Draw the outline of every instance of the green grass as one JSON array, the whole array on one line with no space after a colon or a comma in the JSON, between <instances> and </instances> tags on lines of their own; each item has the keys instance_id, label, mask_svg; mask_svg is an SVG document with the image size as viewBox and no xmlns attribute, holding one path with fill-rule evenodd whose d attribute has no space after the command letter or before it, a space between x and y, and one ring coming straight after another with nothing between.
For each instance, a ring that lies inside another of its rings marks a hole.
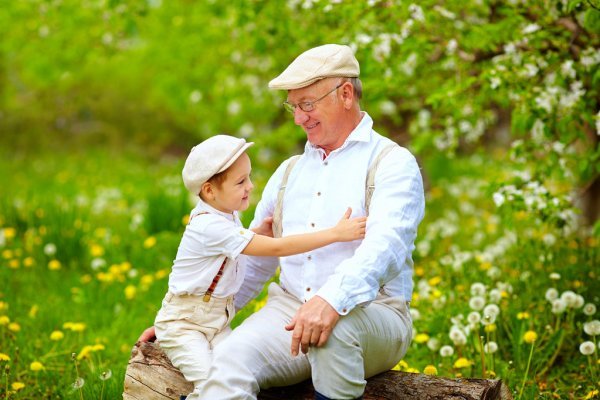
<instances>
[{"instance_id":1,"label":"green grass","mask_svg":"<svg viewBox=\"0 0 600 400\"><path fill-rule=\"evenodd\" d=\"M120 399L125 370L132 346L143 329L151 325L165 291L170 268L191 202L180 181L181 158L149 160L137 154L91 151L86 153L46 154L28 157L6 154L0 158L0 323L0 355L2 374L0 398L36 399ZM586 357L578 351L581 342L598 340L584 332L583 323L598 319L598 314L586 315L579 304L556 315L545 295L548 288L581 296L584 304L599 304L597 267L600 263L600 242L582 229L567 234L550 219L515 207L496 208L492 200L494 183L506 178L501 162L490 156L484 169L480 157L450 160L440 158L423 162L429 184L426 219L420 227L415 254L415 294L412 304L416 337L405 359L397 369L423 372L427 366L434 366L438 375L474 377L491 376L503 379L522 399L575 396L592 398L598 386L598 352ZM500 311L494 321L468 323L473 283L482 283L484 304L495 303ZM262 299L252 303L236 317L235 325L261 305ZM464 344L455 344L450 336L451 326L463 332ZM496 342L499 349L493 354L482 353L481 343ZM454 355L441 358L439 348L443 345L453 346ZM523 341L526 331L534 331L538 338L532 345ZM81 390L71 387L78 377L85 379ZM50 335L57 330L65 336L55 341ZM30 366L37 361L44 368L34 372ZM250 222L251 209L242 216L245 223ZM25 386L17 391L12 385L19 382ZM257 188L253 197L256 202L262 188Z\"/></svg>"}]
</instances>

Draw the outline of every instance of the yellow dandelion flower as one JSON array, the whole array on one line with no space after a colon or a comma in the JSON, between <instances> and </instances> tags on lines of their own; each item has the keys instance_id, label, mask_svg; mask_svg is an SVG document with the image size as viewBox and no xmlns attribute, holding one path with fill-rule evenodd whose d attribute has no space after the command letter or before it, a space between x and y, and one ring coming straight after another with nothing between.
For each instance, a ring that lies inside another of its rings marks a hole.
<instances>
[{"instance_id":1,"label":"yellow dandelion flower","mask_svg":"<svg viewBox=\"0 0 600 400\"><path fill-rule=\"evenodd\" d=\"M92 351L98 351L105 350L105 346L102 344L97 344L92 346Z\"/></svg>"},{"instance_id":2,"label":"yellow dandelion flower","mask_svg":"<svg viewBox=\"0 0 600 400\"><path fill-rule=\"evenodd\" d=\"M35 210L35 215L39 218L43 218L45 213L43 209L39 208Z\"/></svg>"},{"instance_id":3,"label":"yellow dandelion flower","mask_svg":"<svg viewBox=\"0 0 600 400\"><path fill-rule=\"evenodd\" d=\"M0 316L0 326L7 325L10 323L10 318L8 316L2 315L4 316Z\"/></svg>"},{"instance_id":4,"label":"yellow dandelion flower","mask_svg":"<svg viewBox=\"0 0 600 400\"><path fill-rule=\"evenodd\" d=\"M404 370L408 369L408 365L404 360L400 360L397 364L397 365L392 368L392 370Z\"/></svg>"},{"instance_id":5,"label":"yellow dandelion flower","mask_svg":"<svg viewBox=\"0 0 600 400\"><path fill-rule=\"evenodd\" d=\"M157 241L155 237L153 236L149 236L151 237L146 238L143 244L143 247L148 249L156 245Z\"/></svg>"},{"instance_id":6,"label":"yellow dandelion flower","mask_svg":"<svg viewBox=\"0 0 600 400\"><path fill-rule=\"evenodd\" d=\"M36 318L37 314L39 310L39 306L36 304L34 304L30 309L28 313L29 318Z\"/></svg>"},{"instance_id":7,"label":"yellow dandelion flower","mask_svg":"<svg viewBox=\"0 0 600 400\"><path fill-rule=\"evenodd\" d=\"M486 325L484 328L485 332L490 333L496 331L497 327L496 324L492 323L493 324Z\"/></svg>"},{"instance_id":8,"label":"yellow dandelion flower","mask_svg":"<svg viewBox=\"0 0 600 400\"><path fill-rule=\"evenodd\" d=\"M20 261L17 259L11 259L8 264L9 268L14 269L18 269L20 266Z\"/></svg>"},{"instance_id":9,"label":"yellow dandelion flower","mask_svg":"<svg viewBox=\"0 0 600 400\"><path fill-rule=\"evenodd\" d=\"M21 330L21 326L17 322L13 322L8 325L8 329L14 332L19 332Z\"/></svg>"},{"instance_id":10,"label":"yellow dandelion flower","mask_svg":"<svg viewBox=\"0 0 600 400\"><path fill-rule=\"evenodd\" d=\"M10 357L6 354L2 353L0 353L0 361L10 361Z\"/></svg>"},{"instance_id":11,"label":"yellow dandelion flower","mask_svg":"<svg viewBox=\"0 0 600 400\"><path fill-rule=\"evenodd\" d=\"M425 343L429 340L430 336L428 334L424 333L420 333L415 336L414 341L419 344Z\"/></svg>"},{"instance_id":12,"label":"yellow dandelion flower","mask_svg":"<svg viewBox=\"0 0 600 400\"><path fill-rule=\"evenodd\" d=\"M15 391L18 391L24 388L25 386L26 385L22 382L14 382L11 384L11 388Z\"/></svg>"},{"instance_id":13,"label":"yellow dandelion flower","mask_svg":"<svg viewBox=\"0 0 600 400\"><path fill-rule=\"evenodd\" d=\"M105 252L104 248L100 245L96 244L92 244L90 248L90 254L94 257L99 257L103 256Z\"/></svg>"},{"instance_id":14,"label":"yellow dandelion flower","mask_svg":"<svg viewBox=\"0 0 600 400\"><path fill-rule=\"evenodd\" d=\"M125 297L129 300L133 299L135 297L137 290L137 288L136 287L132 285L128 285L125 289L124 291L125 293Z\"/></svg>"},{"instance_id":15,"label":"yellow dandelion flower","mask_svg":"<svg viewBox=\"0 0 600 400\"><path fill-rule=\"evenodd\" d=\"M160 269L162 270L158 270L155 274L155 278L158 280L162 279L168 276L169 275L169 271L166 269Z\"/></svg>"},{"instance_id":16,"label":"yellow dandelion flower","mask_svg":"<svg viewBox=\"0 0 600 400\"><path fill-rule=\"evenodd\" d=\"M436 276L429 279L428 282L430 286L437 286L442 280L443 279L439 276Z\"/></svg>"},{"instance_id":17,"label":"yellow dandelion flower","mask_svg":"<svg viewBox=\"0 0 600 400\"><path fill-rule=\"evenodd\" d=\"M440 290L436 289L434 289L431 293L432 297L436 298L440 298L442 296L442 292Z\"/></svg>"},{"instance_id":18,"label":"yellow dandelion flower","mask_svg":"<svg viewBox=\"0 0 600 400\"><path fill-rule=\"evenodd\" d=\"M0 311L8 309L8 303L4 302L5 301L0 301Z\"/></svg>"},{"instance_id":19,"label":"yellow dandelion flower","mask_svg":"<svg viewBox=\"0 0 600 400\"><path fill-rule=\"evenodd\" d=\"M50 334L50 339L53 341L58 341L63 339L64 338L64 334L62 331L56 330Z\"/></svg>"},{"instance_id":20,"label":"yellow dandelion flower","mask_svg":"<svg viewBox=\"0 0 600 400\"><path fill-rule=\"evenodd\" d=\"M515 213L515 218L520 221L525 220L527 216L527 212L525 211L519 211Z\"/></svg>"},{"instance_id":21,"label":"yellow dandelion flower","mask_svg":"<svg viewBox=\"0 0 600 400\"><path fill-rule=\"evenodd\" d=\"M412 367L408 367L410 368L407 368L405 372L410 373L419 373L421 372L417 369Z\"/></svg>"},{"instance_id":22,"label":"yellow dandelion flower","mask_svg":"<svg viewBox=\"0 0 600 400\"><path fill-rule=\"evenodd\" d=\"M86 274L82 276L80 280L82 282L80 283L86 284L91 282L93 278L92 277L90 274Z\"/></svg>"},{"instance_id":23,"label":"yellow dandelion flower","mask_svg":"<svg viewBox=\"0 0 600 400\"><path fill-rule=\"evenodd\" d=\"M23 261L23 265L28 268L33 266L35 264L35 260L34 258L29 256L30 257L26 257Z\"/></svg>"},{"instance_id":24,"label":"yellow dandelion flower","mask_svg":"<svg viewBox=\"0 0 600 400\"><path fill-rule=\"evenodd\" d=\"M573 283L574 288L578 289L579 288L580 288L584 286L584 283L583 282L579 280L575 280Z\"/></svg>"},{"instance_id":25,"label":"yellow dandelion flower","mask_svg":"<svg viewBox=\"0 0 600 400\"><path fill-rule=\"evenodd\" d=\"M479 270L485 271L489 270L492 266L491 262L485 261L481 263L479 267L481 269Z\"/></svg>"},{"instance_id":26,"label":"yellow dandelion flower","mask_svg":"<svg viewBox=\"0 0 600 400\"><path fill-rule=\"evenodd\" d=\"M38 229L38 231L41 236L45 236L47 233L47 228L44 226L40 226Z\"/></svg>"},{"instance_id":27,"label":"yellow dandelion flower","mask_svg":"<svg viewBox=\"0 0 600 400\"><path fill-rule=\"evenodd\" d=\"M71 328L72 331L77 332L81 332L85 330L86 328L86 324L82 323L74 323Z\"/></svg>"},{"instance_id":28,"label":"yellow dandelion flower","mask_svg":"<svg viewBox=\"0 0 600 400\"><path fill-rule=\"evenodd\" d=\"M517 315L517 317L519 320L528 319L530 318L530 314L527 312L519 312Z\"/></svg>"},{"instance_id":29,"label":"yellow dandelion flower","mask_svg":"<svg viewBox=\"0 0 600 400\"><path fill-rule=\"evenodd\" d=\"M437 369L435 366L431 365L427 365L423 370L424 374L431 375L437 375L438 373Z\"/></svg>"},{"instance_id":30,"label":"yellow dandelion flower","mask_svg":"<svg viewBox=\"0 0 600 400\"><path fill-rule=\"evenodd\" d=\"M190 215L189 214L182 217L182 225L188 225L190 219Z\"/></svg>"},{"instance_id":31,"label":"yellow dandelion flower","mask_svg":"<svg viewBox=\"0 0 600 400\"><path fill-rule=\"evenodd\" d=\"M53 259L48 264L48 268L51 270L58 270L61 268L61 264L59 260Z\"/></svg>"},{"instance_id":32,"label":"yellow dandelion flower","mask_svg":"<svg viewBox=\"0 0 600 400\"><path fill-rule=\"evenodd\" d=\"M88 357L89 355L92 351L92 346L88 345L84 346L80 353L76 356L77 360L81 360L84 358Z\"/></svg>"},{"instance_id":33,"label":"yellow dandelion flower","mask_svg":"<svg viewBox=\"0 0 600 400\"><path fill-rule=\"evenodd\" d=\"M30 364L30 370L35 372L40 371L45 369L44 365L40 362L39 361L35 361Z\"/></svg>"},{"instance_id":34,"label":"yellow dandelion flower","mask_svg":"<svg viewBox=\"0 0 600 400\"><path fill-rule=\"evenodd\" d=\"M147 274L143 276L142 277L140 281L142 285L149 285L153 283L154 279L153 275Z\"/></svg>"},{"instance_id":35,"label":"yellow dandelion flower","mask_svg":"<svg viewBox=\"0 0 600 400\"><path fill-rule=\"evenodd\" d=\"M94 231L94 236L98 238L102 238L106 236L107 230L106 228L96 228Z\"/></svg>"},{"instance_id":36,"label":"yellow dandelion flower","mask_svg":"<svg viewBox=\"0 0 600 400\"><path fill-rule=\"evenodd\" d=\"M588 392L584 398L584 400L587 400L592 399L598 396L599 392L599 390L598 389L594 389L589 392Z\"/></svg>"},{"instance_id":37,"label":"yellow dandelion flower","mask_svg":"<svg viewBox=\"0 0 600 400\"><path fill-rule=\"evenodd\" d=\"M459 369L469 367L472 365L472 361L468 360L467 358L461 357L458 359L457 359L453 365L454 368Z\"/></svg>"},{"instance_id":38,"label":"yellow dandelion flower","mask_svg":"<svg viewBox=\"0 0 600 400\"><path fill-rule=\"evenodd\" d=\"M132 267L131 263L130 263L126 261L124 262L122 262L119 266L119 271L125 273L123 272L128 272Z\"/></svg>"},{"instance_id":39,"label":"yellow dandelion flower","mask_svg":"<svg viewBox=\"0 0 600 400\"><path fill-rule=\"evenodd\" d=\"M496 378L497 374L496 375L495 371L491 370L487 370L486 372L486 376L490 379L492 379Z\"/></svg>"},{"instance_id":40,"label":"yellow dandelion flower","mask_svg":"<svg viewBox=\"0 0 600 400\"><path fill-rule=\"evenodd\" d=\"M4 237L7 239L11 239L15 237L16 235L16 229L11 227L6 227L8 228L4 228Z\"/></svg>"},{"instance_id":41,"label":"yellow dandelion flower","mask_svg":"<svg viewBox=\"0 0 600 400\"><path fill-rule=\"evenodd\" d=\"M524 334L523 339L526 343L531 344L535 342L537 340L538 336L536 332L531 330L529 330Z\"/></svg>"},{"instance_id":42,"label":"yellow dandelion flower","mask_svg":"<svg viewBox=\"0 0 600 400\"><path fill-rule=\"evenodd\" d=\"M12 250L8 249L2 251L2 257L5 259L9 259L13 258L13 254L14 254Z\"/></svg>"}]
</instances>

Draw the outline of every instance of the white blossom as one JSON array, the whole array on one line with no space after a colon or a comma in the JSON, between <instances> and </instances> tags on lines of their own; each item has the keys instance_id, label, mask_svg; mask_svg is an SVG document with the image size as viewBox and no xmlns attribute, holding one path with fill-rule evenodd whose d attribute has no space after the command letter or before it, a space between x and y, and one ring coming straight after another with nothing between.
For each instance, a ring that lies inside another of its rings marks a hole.
<instances>
[{"instance_id":1,"label":"white blossom","mask_svg":"<svg viewBox=\"0 0 600 400\"><path fill-rule=\"evenodd\" d=\"M546 301L547 299L550 303L551 302L557 299L559 295L558 291L554 288L548 288L545 294Z\"/></svg>"},{"instance_id":2,"label":"white blossom","mask_svg":"<svg viewBox=\"0 0 600 400\"><path fill-rule=\"evenodd\" d=\"M540 28L540 26L534 23L535 24L530 24L525 27L522 31L523 34L529 34L538 31Z\"/></svg>"},{"instance_id":3,"label":"white blossom","mask_svg":"<svg viewBox=\"0 0 600 400\"><path fill-rule=\"evenodd\" d=\"M419 6L415 4L410 4L409 7L409 11L411 14L412 18L418 21L423 22L425 19L422 8Z\"/></svg>"},{"instance_id":4,"label":"white blossom","mask_svg":"<svg viewBox=\"0 0 600 400\"><path fill-rule=\"evenodd\" d=\"M483 297L479 296L475 296L470 299L469 304L470 308L473 310L478 311L483 309L485 305L485 300Z\"/></svg>"},{"instance_id":5,"label":"white blossom","mask_svg":"<svg viewBox=\"0 0 600 400\"><path fill-rule=\"evenodd\" d=\"M53 243L47 243L44 247L44 249L43 250L45 255L51 256L55 255L57 250L56 245Z\"/></svg>"},{"instance_id":6,"label":"white blossom","mask_svg":"<svg viewBox=\"0 0 600 400\"><path fill-rule=\"evenodd\" d=\"M478 324L481 320L481 316L478 311L473 311L468 314L467 319L468 320L470 324L474 325Z\"/></svg>"},{"instance_id":7,"label":"white blossom","mask_svg":"<svg viewBox=\"0 0 600 400\"><path fill-rule=\"evenodd\" d=\"M437 351L440 347L440 343L439 339L435 338L430 338L427 342L427 347L432 351Z\"/></svg>"},{"instance_id":8,"label":"white blossom","mask_svg":"<svg viewBox=\"0 0 600 400\"><path fill-rule=\"evenodd\" d=\"M574 79L576 75L576 71L574 70L573 65L574 61L572 60L566 60L561 66L561 71L565 77L568 77Z\"/></svg>"},{"instance_id":9,"label":"white blossom","mask_svg":"<svg viewBox=\"0 0 600 400\"><path fill-rule=\"evenodd\" d=\"M498 350L498 346L496 342L492 341L485 343L484 346L484 352L488 354L492 354L496 352Z\"/></svg>"},{"instance_id":10,"label":"white blossom","mask_svg":"<svg viewBox=\"0 0 600 400\"><path fill-rule=\"evenodd\" d=\"M200 91L196 90L194 90L190 93L189 98L190 102L195 103L197 103L202 100L203 96L203 95Z\"/></svg>"}]
</instances>

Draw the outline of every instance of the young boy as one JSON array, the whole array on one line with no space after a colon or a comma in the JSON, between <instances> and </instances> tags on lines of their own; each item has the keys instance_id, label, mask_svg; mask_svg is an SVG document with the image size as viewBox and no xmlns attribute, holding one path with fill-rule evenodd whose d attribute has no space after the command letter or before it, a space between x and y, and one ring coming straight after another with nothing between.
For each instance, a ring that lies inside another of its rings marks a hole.
<instances>
[{"instance_id":1,"label":"young boy","mask_svg":"<svg viewBox=\"0 0 600 400\"><path fill-rule=\"evenodd\" d=\"M185 186L195 195L200 196L197 204L190 214L190 221L183 235L169 278L169 290L162 302L162 306L155 320L156 337L175 367L179 368L187 380L197 385L206 375L211 363L212 348L231 332L229 325L234 315L233 296L240 289L245 273L245 255L262 256L285 256L302 253L339 241L350 241L364 238L366 222L365 217L350 219L350 208L335 227L313 233L294 235L278 238L272 238L271 220L265 220L261 226L253 230L244 229L237 213L249 207L249 195L253 188L250 177L251 165L246 149L254 144L241 139L225 135L217 135L206 140L192 149L185 163L182 174Z\"/></svg>"}]
</instances>

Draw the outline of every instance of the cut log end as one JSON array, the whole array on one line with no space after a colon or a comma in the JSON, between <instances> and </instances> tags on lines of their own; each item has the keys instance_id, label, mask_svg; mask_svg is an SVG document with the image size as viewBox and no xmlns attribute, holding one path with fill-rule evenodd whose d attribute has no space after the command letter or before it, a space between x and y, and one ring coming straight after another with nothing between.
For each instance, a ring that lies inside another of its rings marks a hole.
<instances>
[{"instance_id":1,"label":"cut log end","mask_svg":"<svg viewBox=\"0 0 600 400\"><path fill-rule=\"evenodd\" d=\"M406 400L441 399L460 400L513 400L510 391L500 380L480 379L455 379L394 371L388 371L368 379L363 400ZM179 400L181 395L188 395L193 389L193 385L185 379L178 369L173 366L157 343L136 343L132 351L125 376L123 400ZM310 380L291 386L261 390L258 397L261 400L314 400L314 389Z\"/></svg>"}]
</instances>

